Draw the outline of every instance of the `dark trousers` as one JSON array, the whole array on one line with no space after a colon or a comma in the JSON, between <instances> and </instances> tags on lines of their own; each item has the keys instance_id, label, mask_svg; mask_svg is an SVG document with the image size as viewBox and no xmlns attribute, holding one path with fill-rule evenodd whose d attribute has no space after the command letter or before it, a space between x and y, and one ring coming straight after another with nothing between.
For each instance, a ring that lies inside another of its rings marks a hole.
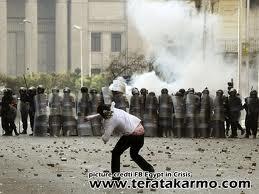
<instances>
[{"instance_id":1,"label":"dark trousers","mask_svg":"<svg viewBox=\"0 0 259 194\"><path fill-rule=\"evenodd\" d=\"M23 125L23 130L26 131L27 131L28 123L28 110L24 109L22 109L21 112L21 117Z\"/></svg>"},{"instance_id":2,"label":"dark trousers","mask_svg":"<svg viewBox=\"0 0 259 194\"><path fill-rule=\"evenodd\" d=\"M10 129L9 122L7 116L3 114L1 117L1 120L2 128L5 132L5 134L10 134Z\"/></svg>"},{"instance_id":3,"label":"dark trousers","mask_svg":"<svg viewBox=\"0 0 259 194\"><path fill-rule=\"evenodd\" d=\"M2 127L5 132L5 135L9 135L11 136L13 131L16 133L14 134L18 134L17 129L15 123L15 121L14 120L9 118L6 116L2 116L1 119Z\"/></svg>"},{"instance_id":4,"label":"dark trousers","mask_svg":"<svg viewBox=\"0 0 259 194\"><path fill-rule=\"evenodd\" d=\"M139 151L142 147L144 144L144 135L137 136L131 135L127 135L129 136L122 136L117 143L114 148L112 152L111 169L112 173L116 172L120 172L120 157L122 153L130 147L130 155L133 161L144 171L154 172L154 168L141 156L139 155Z\"/></svg>"},{"instance_id":5,"label":"dark trousers","mask_svg":"<svg viewBox=\"0 0 259 194\"><path fill-rule=\"evenodd\" d=\"M251 131L252 131L252 135L255 135L256 137L258 125L258 114L249 114L251 115L246 115L246 134L247 136L251 135Z\"/></svg>"},{"instance_id":6,"label":"dark trousers","mask_svg":"<svg viewBox=\"0 0 259 194\"><path fill-rule=\"evenodd\" d=\"M232 134L231 135L235 137L237 137L237 131L238 125L238 121L231 121L230 125L231 123L231 128Z\"/></svg>"}]
</instances>

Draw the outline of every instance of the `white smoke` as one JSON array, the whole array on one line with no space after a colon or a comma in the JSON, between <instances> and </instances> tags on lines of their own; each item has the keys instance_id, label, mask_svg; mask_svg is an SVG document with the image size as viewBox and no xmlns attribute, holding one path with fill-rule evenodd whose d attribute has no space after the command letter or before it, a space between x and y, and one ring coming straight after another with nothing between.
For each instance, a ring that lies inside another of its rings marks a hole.
<instances>
[{"instance_id":1,"label":"white smoke","mask_svg":"<svg viewBox=\"0 0 259 194\"><path fill-rule=\"evenodd\" d=\"M160 1L138 0L129 0L128 5L128 15L129 19L135 26L144 41L148 43L147 56L155 56L157 66L154 67L160 72L165 81L160 80L154 72L144 74L135 76L132 82L133 86L138 88L145 87L150 91L160 92L163 87L167 87L172 93L181 88L188 88L192 87L199 91L207 87L213 91L226 88L227 83L231 78L235 78L235 66L236 62L227 63L219 53L220 48L217 42L215 41L220 29L220 17L206 13L206 27L204 28L204 15L201 13L197 13L196 9L192 3L180 1ZM206 51L204 52L204 46L203 41L205 28L206 30Z\"/></svg>"}]
</instances>

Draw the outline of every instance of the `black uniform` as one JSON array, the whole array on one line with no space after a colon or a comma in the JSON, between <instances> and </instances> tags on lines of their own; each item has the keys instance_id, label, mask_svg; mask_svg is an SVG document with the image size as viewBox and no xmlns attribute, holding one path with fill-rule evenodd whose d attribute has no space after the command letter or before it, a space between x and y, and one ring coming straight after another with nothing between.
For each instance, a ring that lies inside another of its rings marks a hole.
<instances>
[{"instance_id":1,"label":"black uniform","mask_svg":"<svg viewBox=\"0 0 259 194\"><path fill-rule=\"evenodd\" d=\"M2 98L1 118L2 127L5 132L4 136L12 136L12 131L14 131L16 135L19 135L16 129L15 120L16 116L17 106L15 97L14 97L11 89L7 88L4 92L4 96Z\"/></svg>"},{"instance_id":2,"label":"black uniform","mask_svg":"<svg viewBox=\"0 0 259 194\"><path fill-rule=\"evenodd\" d=\"M250 97L245 98L245 104L243 105L243 109L244 107L246 111L246 124L245 122L246 128L246 138L250 138L249 137L251 134L250 130L251 131L252 131L253 138L256 138L258 123L259 105L259 100L257 96L257 91L254 90L250 92Z\"/></svg>"},{"instance_id":3,"label":"black uniform","mask_svg":"<svg viewBox=\"0 0 259 194\"><path fill-rule=\"evenodd\" d=\"M240 112L242 108L242 104L241 100L237 95L237 93L235 89L231 89L230 92L230 94L228 102L229 111L229 115L231 126L232 133L230 137L233 138L237 137L237 129L239 121L240 116Z\"/></svg>"},{"instance_id":4,"label":"black uniform","mask_svg":"<svg viewBox=\"0 0 259 194\"><path fill-rule=\"evenodd\" d=\"M211 121L213 106L213 101L211 97L209 95L209 91L207 88L202 92L200 108L199 132L199 136L205 138L209 137L210 136L211 128Z\"/></svg>"},{"instance_id":5,"label":"black uniform","mask_svg":"<svg viewBox=\"0 0 259 194\"><path fill-rule=\"evenodd\" d=\"M218 90L216 93L216 96L213 103L213 127L212 136L218 138L225 138L225 128L224 124L225 118L225 112L224 101L223 92L222 90Z\"/></svg>"},{"instance_id":6,"label":"black uniform","mask_svg":"<svg viewBox=\"0 0 259 194\"><path fill-rule=\"evenodd\" d=\"M173 106L172 97L168 94L168 90L165 88L164 87L161 91L161 95L159 97L159 103L158 108L159 114L159 120L158 122L159 128L158 134L161 138L164 134L166 137L171 136L172 136L172 118Z\"/></svg>"},{"instance_id":7,"label":"black uniform","mask_svg":"<svg viewBox=\"0 0 259 194\"><path fill-rule=\"evenodd\" d=\"M20 97L20 110L23 127L23 131L22 134L27 134L28 121L29 107L29 99L27 91L27 89L23 87L21 87L19 91Z\"/></svg>"},{"instance_id":8,"label":"black uniform","mask_svg":"<svg viewBox=\"0 0 259 194\"><path fill-rule=\"evenodd\" d=\"M132 96L130 100L130 104L129 113L139 118L140 120L141 118L141 98L139 94L139 92L137 88L133 88L132 91Z\"/></svg>"}]
</instances>

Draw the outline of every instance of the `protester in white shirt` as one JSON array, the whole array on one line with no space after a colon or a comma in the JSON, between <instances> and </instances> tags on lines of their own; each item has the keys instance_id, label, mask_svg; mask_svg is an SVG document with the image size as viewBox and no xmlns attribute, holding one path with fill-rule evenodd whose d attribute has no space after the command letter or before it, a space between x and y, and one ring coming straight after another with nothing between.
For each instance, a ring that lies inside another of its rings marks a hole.
<instances>
[{"instance_id":1,"label":"protester in white shirt","mask_svg":"<svg viewBox=\"0 0 259 194\"><path fill-rule=\"evenodd\" d=\"M121 137L115 146L112 152L111 169L112 173L120 172L120 156L126 149L130 148L130 155L133 161L135 161L141 169L145 171L154 172L153 166L148 163L143 157L139 155L139 150L143 147L144 143L144 129L142 125L140 119L128 113L123 110L112 107L114 106L104 105L100 105L97 110L97 111L101 116L104 120L104 124L103 126L105 131L102 137L102 139L106 144L114 130L122 135ZM114 180L118 180L120 178L112 176Z\"/></svg>"}]
</instances>

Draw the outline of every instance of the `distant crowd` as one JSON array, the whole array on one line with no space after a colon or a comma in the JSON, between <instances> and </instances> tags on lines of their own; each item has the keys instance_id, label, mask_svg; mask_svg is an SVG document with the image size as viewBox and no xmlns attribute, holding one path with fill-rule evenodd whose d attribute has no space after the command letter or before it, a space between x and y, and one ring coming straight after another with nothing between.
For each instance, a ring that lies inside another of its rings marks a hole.
<instances>
[{"instance_id":1,"label":"distant crowd","mask_svg":"<svg viewBox=\"0 0 259 194\"><path fill-rule=\"evenodd\" d=\"M136 88L132 88L132 96L128 99L123 90L112 89L104 86L99 94L96 89L89 89L86 87L82 87L77 98L73 95L68 87L64 88L61 93L57 87L53 88L51 93L47 95L43 86L39 85L40 86L27 88L21 87L19 91L19 96L15 96L10 88L3 89L3 96L1 100L1 121L4 136L19 135L15 121L18 111L20 112L23 131L20 134L27 134L29 122L33 136L99 136L103 133L101 117L89 121L85 117L89 115L97 114L97 107L102 104L110 104L115 101L115 108L122 109L140 118L145 129L145 136L156 137L167 137L206 138L210 137L221 138L236 138L238 135L237 130L240 129L242 137L249 138L251 134L254 139L257 133L259 106L257 91L252 90L243 104L235 89L230 88L226 95L222 90L217 90L216 95L213 99L207 87L201 92L196 93L193 88L187 90L181 89L173 95L169 94L167 89L163 88L158 96L153 92L149 92L144 87L140 91ZM242 128L239 122L242 109L246 110L245 129Z\"/></svg>"}]
</instances>

